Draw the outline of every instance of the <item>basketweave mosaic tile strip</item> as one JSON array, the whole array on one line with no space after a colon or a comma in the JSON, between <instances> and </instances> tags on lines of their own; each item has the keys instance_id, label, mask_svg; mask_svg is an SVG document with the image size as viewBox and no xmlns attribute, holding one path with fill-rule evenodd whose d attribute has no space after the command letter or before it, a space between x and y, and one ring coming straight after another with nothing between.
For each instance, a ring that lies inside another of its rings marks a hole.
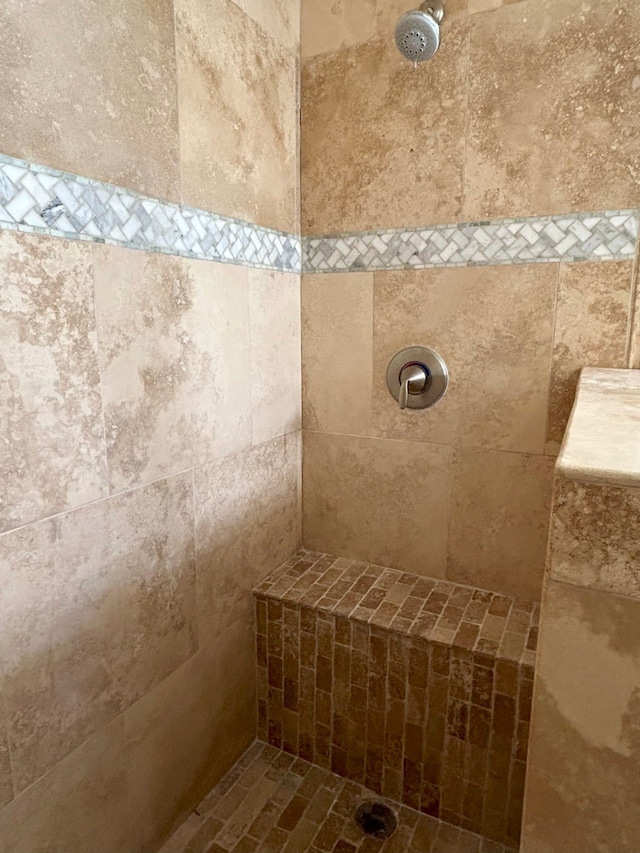
<instances>
[{"instance_id":1,"label":"basketweave mosaic tile strip","mask_svg":"<svg viewBox=\"0 0 640 853\"><path fill-rule=\"evenodd\" d=\"M595 213L585 213L436 226L416 229L392 230L303 238L303 271L307 273L385 270L589 260L619 260L633 258L638 234L638 210L621 210Z\"/></svg>"},{"instance_id":2,"label":"basketweave mosaic tile strip","mask_svg":"<svg viewBox=\"0 0 640 853\"><path fill-rule=\"evenodd\" d=\"M66 238L109 243L143 250L255 267L300 272L300 241L299 237L208 212L143 196L123 188L0 155L0 228L39 233Z\"/></svg>"}]
</instances>

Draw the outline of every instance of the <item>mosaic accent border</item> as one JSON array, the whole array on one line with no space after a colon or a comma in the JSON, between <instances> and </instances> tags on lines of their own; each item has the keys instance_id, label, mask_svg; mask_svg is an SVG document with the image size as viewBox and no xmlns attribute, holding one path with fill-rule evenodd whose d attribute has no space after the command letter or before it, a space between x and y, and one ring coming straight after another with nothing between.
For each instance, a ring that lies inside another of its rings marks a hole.
<instances>
[{"instance_id":1,"label":"mosaic accent border","mask_svg":"<svg viewBox=\"0 0 640 853\"><path fill-rule=\"evenodd\" d=\"M510 264L547 263L565 261L598 260L622 260L634 257L638 232L638 210L611 211L441 225L414 229L399 229L302 238L303 273L346 272Z\"/></svg>"},{"instance_id":2,"label":"mosaic accent border","mask_svg":"<svg viewBox=\"0 0 640 853\"><path fill-rule=\"evenodd\" d=\"M621 210L439 225L427 227L301 237L222 215L142 195L130 190L0 154L0 228L114 245L217 262L300 273L346 272L590 260L622 260L635 257L640 210Z\"/></svg>"},{"instance_id":3,"label":"mosaic accent border","mask_svg":"<svg viewBox=\"0 0 640 853\"><path fill-rule=\"evenodd\" d=\"M0 154L0 228L117 245L147 251L164 253L198 259L300 273L301 259L300 237L180 204L162 201L119 187L6 156Z\"/></svg>"}]
</instances>

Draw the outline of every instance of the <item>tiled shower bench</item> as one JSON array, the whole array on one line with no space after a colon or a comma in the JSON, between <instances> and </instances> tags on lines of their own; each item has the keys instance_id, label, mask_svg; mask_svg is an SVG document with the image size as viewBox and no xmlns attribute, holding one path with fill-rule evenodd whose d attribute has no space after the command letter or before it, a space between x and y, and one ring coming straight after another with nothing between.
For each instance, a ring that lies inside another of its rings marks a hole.
<instances>
[{"instance_id":1,"label":"tiled shower bench","mask_svg":"<svg viewBox=\"0 0 640 853\"><path fill-rule=\"evenodd\" d=\"M257 640L259 737L275 746L353 780L423 812L516 848L519 842L539 607L537 603L351 560L301 551L266 578L255 590Z\"/></svg>"}]
</instances>

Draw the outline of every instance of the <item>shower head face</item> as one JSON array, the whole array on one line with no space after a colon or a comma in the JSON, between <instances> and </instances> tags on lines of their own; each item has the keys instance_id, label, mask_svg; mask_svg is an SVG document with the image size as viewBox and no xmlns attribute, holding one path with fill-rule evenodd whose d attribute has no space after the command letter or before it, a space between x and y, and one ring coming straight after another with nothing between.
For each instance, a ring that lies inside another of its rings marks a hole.
<instances>
[{"instance_id":1,"label":"shower head face","mask_svg":"<svg viewBox=\"0 0 640 853\"><path fill-rule=\"evenodd\" d=\"M396 27L395 33L396 45L405 58L415 63L431 59L438 49L440 40L439 33L439 24L429 12L418 10L408 12L401 17Z\"/></svg>"}]
</instances>

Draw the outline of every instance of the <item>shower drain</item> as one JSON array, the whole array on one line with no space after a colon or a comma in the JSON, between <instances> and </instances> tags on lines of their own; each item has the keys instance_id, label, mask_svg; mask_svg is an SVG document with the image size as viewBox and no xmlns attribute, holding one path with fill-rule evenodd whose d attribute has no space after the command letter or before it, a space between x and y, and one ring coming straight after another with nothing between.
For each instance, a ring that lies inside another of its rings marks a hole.
<instances>
[{"instance_id":1,"label":"shower drain","mask_svg":"<svg viewBox=\"0 0 640 853\"><path fill-rule=\"evenodd\" d=\"M389 837L395 830L397 826L397 820L395 815L391 809L380 801L366 801L356 808L354 817L356 822L365 834L381 839Z\"/></svg>"}]
</instances>

